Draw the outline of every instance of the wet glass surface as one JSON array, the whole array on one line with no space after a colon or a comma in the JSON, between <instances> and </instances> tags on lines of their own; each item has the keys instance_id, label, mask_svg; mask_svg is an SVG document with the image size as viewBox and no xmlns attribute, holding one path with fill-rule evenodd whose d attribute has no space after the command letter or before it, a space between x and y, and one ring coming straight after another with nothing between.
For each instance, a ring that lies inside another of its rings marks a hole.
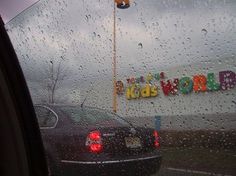
<instances>
[{"instance_id":1,"label":"wet glass surface","mask_svg":"<svg viewBox=\"0 0 236 176\"><path fill-rule=\"evenodd\" d=\"M150 151L161 152L162 158L161 168L158 175L236 175L236 133L235 129L236 125L236 52L236 2L232 0L217 1L187 0L151 0L145 1L139 0L125 1L99 0L86 0L73 1L57 0L53 1L41 0L20 14L5 25L17 54L27 82L34 103L48 106L57 113L60 119L61 114L52 105L74 105L78 109L68 114L74 119L80 119L80 114L76 112L85 106L100 108L105 119L108 111L112 111L134 125L129 128L115 128L111 125L104 130L100 127L89 130L89 126L78 127L68 126L64 132L56 131L54 135L61 134L58 150L54 148L54 155L49 161L55 165L49 166L65 175L74 174L71 169L67 174L62 165L77 161L82 162L77 158L87 152L88 146L90 151L87 162L94 162L101 156L106 154L114 157L99 159L104 162L109 161L128 160L147 157ZM136 165L136 170L131 173L143 174L138 169L147 168L147 165ZM127 136L133 136L128 145L135 149L123 149L128 148L124 141ZM95 111L88 114L96 119L99 113ZM148 148L157 141L160 148ZM120 169L128 167L128 162L124 162ZM155 128L159 136L152 135ZM84 133L83 142L78 142ZM119 159L115 158L115 153L119 153ZM57 162L53 162L55 157Z\"/></svg>"}]
</instances>

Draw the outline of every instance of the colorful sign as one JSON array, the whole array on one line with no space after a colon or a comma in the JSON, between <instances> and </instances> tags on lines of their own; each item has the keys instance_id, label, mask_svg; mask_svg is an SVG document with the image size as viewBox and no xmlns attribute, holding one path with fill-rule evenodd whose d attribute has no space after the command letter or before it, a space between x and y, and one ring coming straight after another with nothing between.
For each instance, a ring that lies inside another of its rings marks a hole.
<instances>
[{"instance_id":1,"label":"colorful sign","mask_svg":"<svg viewBox=\"0 0 236 176\"><path fill-rule=\"evenodd\" d=\"M177 78L166 80L165 73L163 72L154 74L150 73L145 77L143 76L135 77L131 77L125 80L127 85L125 89L123 81L117 81L116 88L117 86L117 94L122 96L125 92L126 97L128 100L142 98L154 97L158 96L160 88L165 96L174 95L179 93L184 94L188 94L192 92L198 93L199 92L213 91L222 90L226 90L234 88L236 84L236 76L235 72L231 71L220 71L219 74L219 80L217 81L214 73L208 73L207 75L201 74L195 75L191 77L185 76L181 78Z\"/></svg>"}]
</instances>

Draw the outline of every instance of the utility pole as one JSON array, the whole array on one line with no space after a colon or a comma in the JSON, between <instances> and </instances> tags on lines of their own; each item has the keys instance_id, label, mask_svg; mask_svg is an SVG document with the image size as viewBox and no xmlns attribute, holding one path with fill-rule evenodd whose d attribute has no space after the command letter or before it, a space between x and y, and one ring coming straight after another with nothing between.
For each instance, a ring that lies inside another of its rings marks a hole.
<instances>
[{"instance_id":1,"label":"utility pole","mask_svg":"<svg viewBox=\"0 0 236 176\"><path fill-rule=\"evenodd\" d=\"M116 81L117 83L116 78L117 73L116 68L117 70L116 65L117 61L116 60L116 7L120 9L125 9L130 7L130 3L129 0L114 0L113 18L113 112L116 113L117 111L117 96Z\"/></svg>"},{"instance_id":2,"label":"utility pole","mask_svg":"<svg viewBox=\"0 0 236 176\"><path fill-rule=\"evenodd\" d=\"M113 112L116 113L117 111L117 98L116 83L116 73L117 75L116 70L116 2L114 1L113 17Z\"/></svg>"}]
</instances>

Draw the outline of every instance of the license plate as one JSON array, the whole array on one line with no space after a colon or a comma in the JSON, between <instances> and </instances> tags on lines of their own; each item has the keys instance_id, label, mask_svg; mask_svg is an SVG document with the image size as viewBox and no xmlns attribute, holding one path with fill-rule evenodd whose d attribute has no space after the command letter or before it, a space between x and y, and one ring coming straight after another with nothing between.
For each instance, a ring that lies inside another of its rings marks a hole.
<instances>
[{"instance_id":1,"label":"license plate","mask_svg":"<svg viewBox=\"0 0 236 176\"><path fill-rule=\"evenodd\" d=\"M137 148L141 147L141 145L140 138L136 137L125 137L125 141L127 149L128 148Z\"/></svg>"}]
</instances>

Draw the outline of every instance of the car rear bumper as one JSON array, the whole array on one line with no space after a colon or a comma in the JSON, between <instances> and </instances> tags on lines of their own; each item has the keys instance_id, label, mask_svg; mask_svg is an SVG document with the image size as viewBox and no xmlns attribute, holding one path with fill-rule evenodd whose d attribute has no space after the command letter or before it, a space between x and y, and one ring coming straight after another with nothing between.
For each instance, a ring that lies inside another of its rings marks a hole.
<instances>
[{"instance_id":1,"label":"car rear bumper","mask_svg":"<svg viewBox=\"0 0 236 176\"><path fill-rule=\"evenodd\" d=\"M147 174L147 175L155 173L159 170L161 163L161 159L162 159L160 155L156 155L154 156L150 156L135 158L131 158L119 160L115 160L95 161L83 161L63 160L61 161L63 165L63 170L67 173L65 174L74 175L79 175L77 174L86 175L138 175L143 175Z\"/></svg>"},{"instance_id":2,"label":"car rear bumper","mask_svg":"<svg viewBox=\"0 0 236 176\"><path fill-rule=\"evenodd\" d=\"M155 173L160 169L161 161L161 157L160 155L156 155L154 156L149 156L143 157L133 158L118 160L93 161L81 161L65 160L61 160L61 161L63 168L64 174L71 175L79 175L77 174L86 175L138 175L147 175Z\"/></svg>"}]
</instances>

